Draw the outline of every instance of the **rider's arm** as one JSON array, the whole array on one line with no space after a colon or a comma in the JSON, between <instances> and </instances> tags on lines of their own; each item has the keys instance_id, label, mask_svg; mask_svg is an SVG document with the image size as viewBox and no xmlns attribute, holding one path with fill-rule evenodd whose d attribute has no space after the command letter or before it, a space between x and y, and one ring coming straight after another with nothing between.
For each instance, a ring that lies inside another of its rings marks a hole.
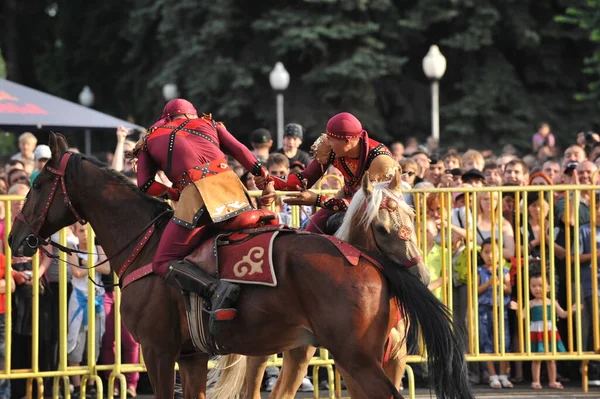
<instances>
[{"instance_id":1,"label":"rider's arm","mask_svg":"<svg viewBox=\"0 0 600 399\"><path fill-rule=\"evenodd\" d=\"M178 190L155 181L155 176L158 170L156 163L152 159L148 152L144 150L140 151L137 163L137 180L138 186L144 193L158 197L164 197L171 200L178 201L180 193Z\"/></svg>"},{"instance_id":2,"label":"rider's arm","mask_svg":"<svg viewBox=\"0 0 600 399\"><path fill-rule=\"evenodd\" d=\"M245 169L249 171L255 176L259 176L264 175L261 162L251 153L249 149L238 141L226 128L223 123L218 122L216 128L220 144L225 151L233 156Z\"/></svg>"}]
</instances>

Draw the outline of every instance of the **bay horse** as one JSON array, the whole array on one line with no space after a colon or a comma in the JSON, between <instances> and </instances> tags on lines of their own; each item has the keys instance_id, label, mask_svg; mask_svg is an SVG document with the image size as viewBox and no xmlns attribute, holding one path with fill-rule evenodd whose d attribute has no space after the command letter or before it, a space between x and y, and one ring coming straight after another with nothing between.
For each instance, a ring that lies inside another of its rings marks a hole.
<instances>
[{"instance_id":1,"label":"bay horse","mask_svg":"<svg viewBox=\"0 0 600 399\"><path fill-rule=\"evenodd\" d=\"M377 183L373 185L370 181L367 171L362 182L363 188L354 195L350 207L341 221L341 225L336 226L333 231L327 233L335 233L336 237L362 249L389 257L397 259L397 239L390 242L383 240L376 241L376 234L370 227L375 218L380 219L383 225L390 223L385 219L390 212L394 213L398 211L393 205L390 209L389 202L387 206L381 207L381 202L387 197L392 196L398 200L397 206L406 206L403 200L401 189L401 176L399 171L390 182ZM294 398L302 382L310 362L316 351L316 347L304 346L283 353L283 364L275 385L269 397L274 399L289 398ZM385 373L399 390L402 385L402 379L406 365L407 356L406 333L406 322L402 317L390 333L389 352L385 360L384 367ZM269 356L247 358L247 369L245 381L241 396L242 399L261 399L261 394L260 390L264 373L269 360ZM419 269L420 263L413 266L413 272L418 274L425 286L429 283L429 271L426 267Z\"/></svg>"},{"instance_id":2,"label":"bay horse","mask_svg":"<svg viewBox=\"0 0 600 399\"><path fill-rule=\"evenodd\" d=\"M241 387L245 363L239 355L260 356L308 345L325 347L331 352L353 398L402 398L381 367L391 314L404 313L412 326L420 326L428 350L430 371L438 396L445 399L473 398L466 376L466 368L460 339L454 333L449 312L414 275L395 263L385 261L381 264L363 255L353 267L328 239L320 235L285 234L277 238L273 245L273 255L278 282L276 287L244 285L239 299L238 316L214 338L221 351L220 364L227 362L233 367L223 368L222 374L231 377L220 381L222 397L232 398ZM118 275L122 265L129 265L124 278L151 263L162 231L170 215L168 205L144 194L122 175L89 158L68 152L68 145L63 135L51 134L49 145L53 155L35 180L7 241L14 252L31 257L51 234L76 222L89 221L109 259L112 268ZM125 325L141 345L149 377L156 397L160 399L173 398L174 364L179 363L184 396L190 398L206 398L208 354L194 351L187 323L183 297L177 289L166 284L161 276L149 275L135 281L123 290L121 312ZM419 254L415 239L398 242L400 262L407 262L406 253ZM384 225L375 219L370 227L379 235L397 235L400 229L392 224ZM400 222L412 227L414 214L399 212ZM155 234L146 234L149 226L155 226ZM142 249L138 248L143 236L147 243Z\"/></svg>"}]
</instances>

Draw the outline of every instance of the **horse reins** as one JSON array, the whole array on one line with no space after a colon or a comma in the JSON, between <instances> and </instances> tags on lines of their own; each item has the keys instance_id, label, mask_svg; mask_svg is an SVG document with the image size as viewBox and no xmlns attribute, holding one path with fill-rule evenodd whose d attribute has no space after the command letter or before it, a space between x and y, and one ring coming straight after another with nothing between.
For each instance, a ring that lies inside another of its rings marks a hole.
<instances>
[{"instance_id":1,"label":"horse reins","mask_svg":"<svg viewBox=\"0 0 600 399\"><path fill-rule=\"evenodd\" d=\"M49 239L42 238L39 234L59 186L60 185L66 206L70 209L79 224L84 225L87 223L79 214L73 206L67 192L65 178L66 168L72 153L67 151L63 156L60 163L60 169L55 169L49 166L45 166L47 170L54 175L54 182L49 196L38 222L38 226L35 228L29 223L21 212L16 217L33 231L25 240L28 246L35 249L39 248L50 258L58 260L59 256L52 254L40 245L50 245L56 248L60 251L70 254L76 253L85 254L90 254L87 252L69 248L64 246ZM109 261L124 252L125 249L141 236L144 236L120 268L117 276L121 278L152 236L155 230L155 223L159 220L166 214L172 211L169 209L162 212L151 220L140 232L126 243L116 252L101 262L91 267L74 266L87 270L95 268Z\"/></svg>"}]
</instances>

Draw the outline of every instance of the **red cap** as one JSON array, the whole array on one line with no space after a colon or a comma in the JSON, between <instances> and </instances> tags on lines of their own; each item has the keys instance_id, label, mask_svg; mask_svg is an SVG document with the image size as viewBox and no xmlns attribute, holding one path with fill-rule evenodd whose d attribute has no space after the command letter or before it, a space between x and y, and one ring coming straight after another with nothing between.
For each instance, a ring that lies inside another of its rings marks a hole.
<instances>
[{"instance_id":1,"label":"red cap","mask_svg":"<svg viewBox=\"0 0 600 399\"><path fill-rule=\"evenodd\" d=\"M330 137L340 139L345 139L361 137L364 131L360 122L355 116L347 112L343 112L332 117L328 122L326 128L326 134Z\"/></svg>"},{"instance_id":2,"label":"red cap","mask_svg":"<svg viewBox=\"0 0 600 399\"><path fill-rule=\"evenodd\" d=\"M166 104L159 120L150 127L158 127L163 125L171 121L171 116L179 114L188 114L197 115L197 111L192 104L188 101L184 99L173 99Z\"/></svg>"}]
</instances>

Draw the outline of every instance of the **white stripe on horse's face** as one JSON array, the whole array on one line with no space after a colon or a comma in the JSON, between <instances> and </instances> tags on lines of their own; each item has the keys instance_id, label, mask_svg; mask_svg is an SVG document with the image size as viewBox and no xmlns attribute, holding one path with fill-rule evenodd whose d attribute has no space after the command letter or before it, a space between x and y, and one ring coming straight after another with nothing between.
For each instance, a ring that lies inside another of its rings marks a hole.
<instances>
[{"instance_id":1,"label":"white stripe on horse's face","mask_svg":"<svg viewBox=\"0 0 600 399\"><path fill-rule=\"evenodd\" d=\"M422 255L418 245L414 222L415 214L411 207L406 203L399 189L391 190L388 182L372 184L368 189L362 189L356 193L352 200L343 223L336 236L353 244L361 246L368 250L376 251L387 257L394 262L400 264L407 264ZM427 282L429 278L429 272L422 260L416 264L421 280Z\"/></svg>"}]
</instances>

